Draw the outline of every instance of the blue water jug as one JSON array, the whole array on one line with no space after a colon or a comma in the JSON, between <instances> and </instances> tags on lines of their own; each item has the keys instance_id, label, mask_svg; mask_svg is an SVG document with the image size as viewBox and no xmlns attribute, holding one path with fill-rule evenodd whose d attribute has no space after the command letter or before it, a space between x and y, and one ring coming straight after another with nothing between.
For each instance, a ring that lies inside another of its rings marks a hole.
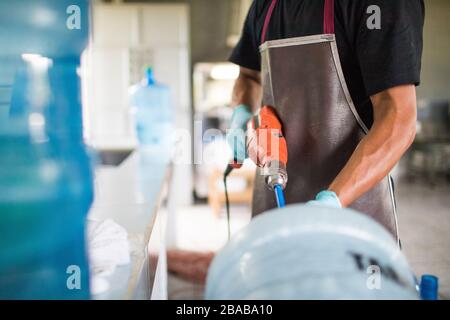
<instances>
[{"instance_id":1,"label":"blue water jug","mask_svg":"<svg viewBox=\"0 0 450 320\"><path fill-rule=\"evenodd\" d=\"M76 70L80 64L80 56L88 41L89 2L85 0L24 0L0 3L0 125L0 299L89 299L89 273L85 237L85 220L93 198L91 162L82 139L82 120L80 90L80 80Z\"/></svg>"},{"instance_id":2,"label":"blue water jug","mask_svg":"<svg viewBox=\"0 0 450 320\"><path fill-rule=\"evenodd\" d=\"M140 83L132 87L130 95L131 99L131 106L135 111L136 131L139 143L142 145L170 145L173 129L173 112L170 97L170 89L165 85L155 81L152 69L148 68L146 72L146 78Z\"/></svg>"}]
</instances>

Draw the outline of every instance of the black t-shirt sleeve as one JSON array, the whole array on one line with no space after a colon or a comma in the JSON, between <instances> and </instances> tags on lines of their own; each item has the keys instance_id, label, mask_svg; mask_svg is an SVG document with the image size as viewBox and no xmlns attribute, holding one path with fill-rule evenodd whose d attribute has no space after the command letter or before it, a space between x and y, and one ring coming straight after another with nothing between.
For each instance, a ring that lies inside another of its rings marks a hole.
<instances>
[{"instance_id":1,"label":"black t-shirt sleeve","mask_svg":"<svg viewBox=\"0 0 450 320\"><path fill-rule=\"evenodd\" d=\"M404 84L420 84L421 61L423 42L422 36L424 19L424 5L423 0L371 0L369 1L357 1L360 13L365 18L360 20L356 34L355 49L362 75L367 96L370 96L392 87ZM367 9L373 4L379 7L380 21L379 29L373 29L373 24L369 23L370 29L367 21L374 23L377 21L369 19L376 12Z\"/></svg>"},{"instance_id":2,"label":"black t-shirt sleeve","mask_svg":"<svg viewBox=\"0 0 450 320\"><path fill-rule=\"evenodd\" d=\"M244 25L241 37L238 43L232 52L229 61L243 67L259 71L261 67L261 64L259 50L259 44L257 38L256 26L257 22L257 17L256 0L252 3L247 16Z\"/></svg>"}]
</instances>

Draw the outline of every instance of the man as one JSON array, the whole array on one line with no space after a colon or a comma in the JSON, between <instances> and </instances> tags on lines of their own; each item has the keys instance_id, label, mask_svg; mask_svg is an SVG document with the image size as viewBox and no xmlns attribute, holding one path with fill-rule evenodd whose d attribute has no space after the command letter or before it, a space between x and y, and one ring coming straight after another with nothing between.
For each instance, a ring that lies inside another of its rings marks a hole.
<instances>
[{"instance_id":1,"label":"man","mask_svg":"<svg viewBox=\"0 0 450 320\"><path fill-rule=\"evenodd\" d=\"M285 191L287 203L306 202L315 205L326 205L336 207L351 207L370 216L382 224L398 239L398 234L392 181L387 177L390 171L409 147L415 137L416 113L416 98L415 87L420 81L424 3L419 0L255 0L250 8L240 41L229 59L240 66L240 73L233 90L234 110L227 138L233 148L235 160L243 161L246 156L244 127L252 114L262 105L270 105L275 108L282 123L288 146L289 159L287 169L289 180ZM272 193L265 185L261 174L256 175L252 214L256 215L276 206Z\"/></svg>"}]
</instances>

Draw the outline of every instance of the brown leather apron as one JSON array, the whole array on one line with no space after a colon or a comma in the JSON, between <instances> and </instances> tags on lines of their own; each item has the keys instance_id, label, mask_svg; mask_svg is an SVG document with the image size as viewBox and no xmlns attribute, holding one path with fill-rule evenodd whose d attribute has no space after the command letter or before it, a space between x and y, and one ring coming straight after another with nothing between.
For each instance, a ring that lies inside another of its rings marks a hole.
<instances>
[{"instance_id":1,"label":"brown leather apron","mask_svg":"<svg viewBox=\"0 0 450 320\"><path fill-rule=\"evenodd\" d=\"M289 178L285 192L287 204L311 201L319 191L327 189L349 159L355 149L368 130L358 114L350 96L341 67L334 32L334 0L325 0L324 21L324 34L319 35L269 41L264 41L271 15L277 2L273 0L268 12L263 29L262 44L260 48L262 65L261 71L263 91L263 105L274 106L282 123L288 147L289 156L287 170ZM355 201L350 207L368 215L387 228L398 241L398 234L392 180L387 177ZM255 183L252 216L276 207L273 193L265 184L264 177L258 168Z\"/></svg>"}]
</instances>

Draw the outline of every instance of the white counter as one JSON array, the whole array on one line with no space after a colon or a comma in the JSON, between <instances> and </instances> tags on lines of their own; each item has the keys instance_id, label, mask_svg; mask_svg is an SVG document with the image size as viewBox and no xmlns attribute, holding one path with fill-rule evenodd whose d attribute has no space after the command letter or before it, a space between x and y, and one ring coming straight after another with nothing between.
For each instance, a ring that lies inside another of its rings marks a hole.
<instances>
[{"instance_id":1,"label":"white counter","mask_svg":"<svg viewBox=\"0 0 450 320\"><path fill-rule=\"evenodd\" d=\"M127 230L131 254L131 261L129 265L116 267L113 274L105 278L109 283L109 289L101 294L94 295L93 299L136 299L167 298L165 251L164 241L165 231L165 223L167 215L166 198L171 178L171 167L168 155L159 148L148 148L135 151L120 165L116 167L108 167L102 166L97 169L95 175L95 199L89 215L89 219L112 219ZM151 256L149 260L149 251Z\"/></svg>"}]
</instances>

